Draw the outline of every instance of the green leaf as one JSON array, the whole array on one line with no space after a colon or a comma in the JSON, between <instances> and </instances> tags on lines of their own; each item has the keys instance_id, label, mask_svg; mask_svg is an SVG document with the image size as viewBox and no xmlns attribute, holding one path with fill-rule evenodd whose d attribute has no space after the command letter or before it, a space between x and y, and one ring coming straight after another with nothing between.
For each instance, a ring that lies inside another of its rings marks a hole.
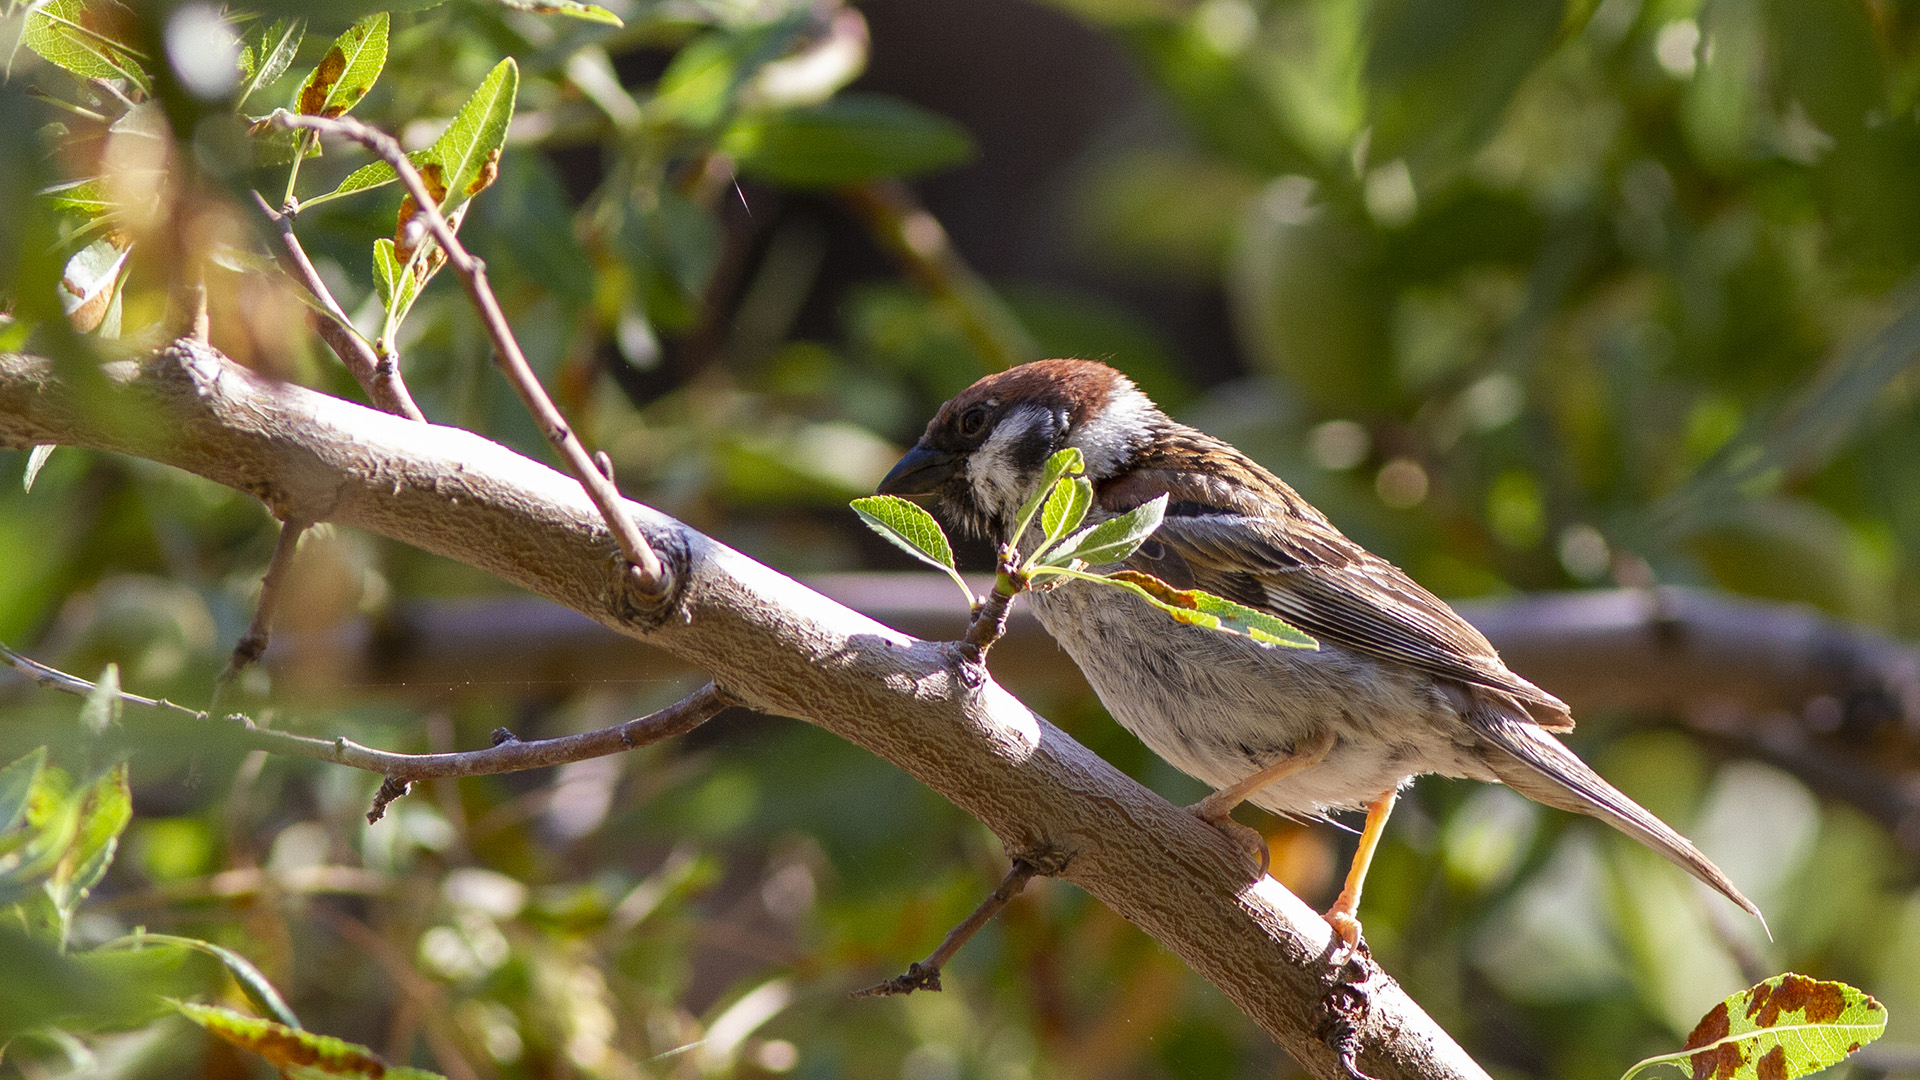
<instances>
[{"instance_id":1,"label":"green leaf","mask_svg":"<svg viewBox=\"0 0 1920 1080\"><path fill-rule=\"evenodd\" d=\"M21 43L49 62L82 78L124 79L148 93L152 86L140 62L144 57L112 36L112 22L131 16L116 4L97 2L92 11L84 0L51 0L29 10Z\"/></svg>"},{"instance_id":2,"label":"green leaf","mask_svg":"<svg viewBox=\"0 0 1920 1080\"><path fill-rule=\"evenodd\" d=\"M0 770L0 836L11 832L25 821L29 805L29 798L39 780L47 755L47 747L41 746Z\"/></svg>"},{"instance_id":3,"label":"green leaf","mask_svg":"<svg viewBox=\"0 0 1920 1080\"><path fill-rule=\"evenodd\" d=\"M68 917L105 874L113 859L119 838L132 818L132 804L126 764L112 766L81 796L78 825L72 844L60 860L47 884L48 894L63 915Z\"/></svg>"},{"instance_id":4,"label":"green leaf","mask_svg":"<svg viewBox=\"0 0 1920 1080\"><path fill-rule=\"evenodd\" d=\"M306 24L304 19L281 18L272 22L243 45L239 60L244 80L235 108L242 107L251 95L279 78L290 66L304 37Z\"/></svg>"},{"instance_id":5,"label":"green leaf","mask_svg":"<svg viewBox=\"0 0 1920 1080\"><path fill-rule=\"evenodd\" d=\"M443 213L448 213L489 185L497 173L497 162L514 109L518 78L517 63L510 57L500 62L463 105L448 128L430 147L407 154L437 198ZM333 192L307 201L307 205L390 184L398 178L390 164L379 160L349 174Z\"/></svg>"},{"instance_id":6,"label":"green leaf","mask_svg":"<svg viewBox=\"0 0 1920 1080\"><path fill-rule=\"evenodd\" d=\"M296 97L296 110L303 115L338 117L349 111L372 87L383 69L388 49L389 15L381 12L361 19L335 40L326 55L307 77Z\"/></svg>"},{"instance_id":7,"label":"green leaf","mask_svg":"<svg viewBox=\"0 0 1920 1080\"><path fill-rule=\"evenodd\" d=\"M875 95L845 94L818 106L742 116L733 122L720 139L720 148L734 159L744 175L798 188L833 188L884 178L920 175L965 162L976 153L971 137L954 122L901 100Z\"/></svg>"},{"instance_id":8,"label":"green leaf","mask_svg":"<svg viewBox=\"0 0 1920 1080\"><path fill-rule=\"evenodd\" d=\"M97 217L113 209L114 205L107 197L101 186L102 178L93 177L52 186L41 190L41 194L53 202L60 209L80 213L90 217Z\"/></svg>"},{"instance_id":9,"label":"green leaf","mask_svg":"<svg viewBox=\"0 0 1920 1080\"><path fill-rule=\"evenodd\" d=\"M1073 573L1075 579L1111 585L1134 593L1180 622L1246 637L1264 645L1315 650L1319 645L1315 639L1282 620L1265 612L1238 604L1202 590L1179 590L1152 575L1137 571L1124 570L1105 575Z\"/></svg>"},{"instance_id":10,"label":"green leaf","mask_svg":"<svg viewBox=\"0 0 1920 1080\"><path fill-rule=\"evenodd\" d=\"M54 444L39 444L34 446L30 452L23 476L23 486L25 491L30 492L38 474L50 457L55 448Z\"/></svg>"},{"instance_id":11,"label":"green leaf","mask_svg":"<svg viewBox=\"0 0 1920 1080\"><path fill-rule=\"evenodd\" d=\"M1682 1051L1639 1061L1621 1077L1627 1080L1652 1066L1664 1064L1717 1080L1792 1080L1838 1063L1885 1033L1887 1010L1872 997L1844 983L1815 980L1787 972L1727 998L1710 1011L1689 1036Z\"/></svg>"},{"instance_id":12,"label":"green leaf","mask_svg":"<svg viewBox=\"0 0 1920 1080\"><path fill-rule=\"evenodd\" d=\"M849 505L869 527L907 553L938 568L952 573L956 570L951 545L938 523L923 507L896 496L878 495L855 500Z\"/></svg>"},{"instance_id":13,"label":"green leaf","mask_svg":"<svg viewBox=\"0 0 1920 1080\"><path fill-rule=\"evenodd\" d=\"M581 3L576 0L493 0L501 6L540 15L558 15L620 27L626 25L619 17L607 9L593 4Z\"/></svg>"},{"instance_id":14,"label":"green leaf","mask_svg":"<svg viewBox=\"0 0 1920 1080\"><path fill-rule=\"evenodd\" d=\"M1041 561L1044 565L1063 566L1076 559L1089 565L1097 565L1119 561L1128 557L1159 527L1164 515L1168 496L1163 494L1149 502L1071 536L1054 549L1047 551Z\"/></svg>"},{"instance_id":15,"label":"green leaf","mask_svg":"<svg viewBox=\"0 0 1920 1080\"><path fill-rule=\"evenodd\" d=\"M223 1040L258 1054L294 1080L423 1080L444 1078L416 1069L390 1067L369 1048L329 1036L319 1035L272 1021L250 1017L226 1008L181 1002L174 1006L183 1014Z\"/></svg>"},{"instance_id":16,"label":"green leaf","mask_svg":"<svg viewBox=\"0 0 1920 1080\"><path fill-rule=\"evenodd\" d=\"M373 265L376 288L381 301L389 316L389 325L397 326L406 316L424 286L424 275L418 272L419 268L399 258L393 240L386 238L375 240L373 252Z\"/></svg>"},{"instance_id":17,"label":"green leaf","mask_svg":"<svg viewBox=\"0 0 1920 1080\"><path fill-rule=\"evenodd\" d=\"M1057 480L1044 506L1041 517L1042 528L1048 543L1058 540L1071 530L1077 528L1084 519L1091 505L1093 493L1090 481L1080 476Z\"/></svg>"},{"instance_id":18,"label":"green leaf","mask_svg":"<svg viewBox=\"0 0 1920 1080\"><path fill-rule=\"evenodd\" d=\"M227 948L204 940L167 934L157 934L141 931L101 945L100 950L120 948L138 949L150 945L172 946L201 952L218 960L234 978L254 1006L269 1014L279 1023L296 1030L302 1027L297 1017L263 973L247 958Z\"/></svg>"},{"instance_id":19,"label":"green leaf","mask_svg":"<svg viewBox=\"0 0 1920 1080\"><path fill-rule=\"evenodd\" d=\"M1078 448L1067 447L1051 455L1043 468L1040 478L1033 494L1022 504L1016 515L1017 524L1013 536L1006 538L1015 543L1023 535L1042 505L1042 501L1049 497L1055 484L1064 476L1077 476L1084 471L1084 457Z\"/></svg>"}]
</instances>

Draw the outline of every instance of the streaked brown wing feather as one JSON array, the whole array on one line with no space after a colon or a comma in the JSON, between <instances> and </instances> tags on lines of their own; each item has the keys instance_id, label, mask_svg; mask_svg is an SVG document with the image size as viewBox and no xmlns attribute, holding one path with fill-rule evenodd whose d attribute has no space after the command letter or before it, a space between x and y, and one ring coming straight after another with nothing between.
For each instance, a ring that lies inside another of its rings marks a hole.
<instances>
[{"instance_id":1,"label":"streaked brown wing feather","mask_svg":"<svg viewBox=\"0 0 1920 1080\"><path fill-rule=\"evenodd\" d=\"M1195 586L1273 613L1316 637L1356 652L1407 665L1446 679L1508 695L1537 720L1554 729L1571 728L1570 712L1558 699L1508 670L1486 638L1447 605L1390 563L1353 543L1285 484L1225 444L1196 433L1185 460L1166 455L1102 486L1101 501L1108 510L1121 510L1166 492L1170 511L1155 536L1167 550L1154 562L1165 564L1177 557ZM1206 458L1232 454L1236 469L1206 468ZM1259 489L1224 484L1221 475L1248 476ZM1155 571L1147 558L1136 556L1142 570Z\"/></svg>"}]
</instances>

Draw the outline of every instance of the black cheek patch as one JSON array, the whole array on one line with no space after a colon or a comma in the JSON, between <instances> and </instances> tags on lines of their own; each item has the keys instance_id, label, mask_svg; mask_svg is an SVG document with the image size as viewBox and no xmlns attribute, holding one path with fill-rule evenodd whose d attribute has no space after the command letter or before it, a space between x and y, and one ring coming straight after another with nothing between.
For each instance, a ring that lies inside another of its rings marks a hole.
<instances>
[{"instance_id":1,"label":"black cheek patch","mask_svg":"<svg viewBox=\"0 0 1920 1080\"><path fill-rule=\"evenodd\" d=\"M1053 434L1050 426L1038 427L1025 433L1009 447L1010 462L1022 476L1037 475L1053 452Z\"/></svg>"}]
</instances>

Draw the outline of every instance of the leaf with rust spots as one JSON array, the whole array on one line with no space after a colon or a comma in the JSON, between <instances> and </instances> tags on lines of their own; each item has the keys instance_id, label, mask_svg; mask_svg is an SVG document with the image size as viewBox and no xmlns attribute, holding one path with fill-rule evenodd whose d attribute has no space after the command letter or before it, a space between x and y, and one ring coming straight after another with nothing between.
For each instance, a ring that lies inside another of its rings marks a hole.
<instances>
[{"instance_id":1,"label":"leaf with rust spots","mask_svg":"<svg viewBox=\"0 0 1920 1080\"><path fill-rule=\"evenodd\" d=\"M438 180L428 180L443 213L449 215L491 182L512 116L517 95L518 71L515 61L510 57L496 65L457 113L448 127L431 146L408 153L407 158L427 177L431 168L438 168ZM376 161L349 174L334 191L307 201L308 206L394 182L398 175L386 161Z\"/></svg>"},{"instance_id":2,"label":"leaf with rust spots","mask_svg":"<svg viewBox=\"0 0 1920 1080\"><path fill-rule=\"evenodd\" d=\"M1884 1033L1887 1019L1884 1007L1872 997L1844 983L1820 981L1788 972L1733 995L1713 1008L1690 1034L1681 1052L1645 1059L1628 1070L1621 1080L1628 1080L1651 1066L1663 1064L1690 1069L1695 1080L1793 1080L1840 1062Z\"/></svg>"},{"instance_id":3,"label":"leaf with rust spots","mask_svg":"<svg viewBox=\"0 0 1920 1080\"><path fill-rule=\"evenodd\" d=\"M389 17L384 11L360 20L334 41L326 55L304 82L296 97L296 110L305 115L336 117L343 115L359 102L373 86L382 70L387 56Z\"/></svg>"},{"instance_id":4,"label":"leaf with rust spots","mask_svg":"<svg viewBox=\"0 0 1920 1080\"><path fill-rule=\"evenodd\" d=\"M1308 649L1318 649L1316 640L1281 619L1201 590L1180 590L1150 574L1131 570L1120 570L1106 575L1073 574L1082 580L1115 586L1134 593L1177 622L1246 637L1264 645Z\"/></svg>"}]
</instances>

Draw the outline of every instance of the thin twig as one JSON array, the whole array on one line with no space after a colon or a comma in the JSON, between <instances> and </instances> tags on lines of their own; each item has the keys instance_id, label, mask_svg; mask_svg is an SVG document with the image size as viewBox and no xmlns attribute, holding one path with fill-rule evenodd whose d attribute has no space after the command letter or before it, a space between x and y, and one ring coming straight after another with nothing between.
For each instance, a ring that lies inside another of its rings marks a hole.
<instances>
[{"instance_id":1,"label":"thin twig","mask_svg":"<svg viewBox=\"0 0 1920 1080\"><path fill-rule=\"evenodd\" d=\"M841 195L877 240L919 285L953 312L976 349L989 364L1003 369L1041 358L1041 348L996 293L974 272L954 247L946 231L906 184L898 181L877 181L844 189Z\"/></svg>"},{"instance_id":2,"label":"thin twig","mask_svg":"<svg viewBox=\"0 0 1920 1080\"><path fill-rule=\"evenodd\" d=\"M419 173L395 138L352 117L326 118L275 111L273 124L343 137L361 144L392 167L418 209L417 213L460 278L495 347L495 359L547 437L598 508L631 569L634 588L648 598L664 597L670 590L669 572L626 510L617 488L597 469L582 444L533 373L490 286L483 262L463 247Z\"/></svg>"},{"instance_id":3,"label":"thin twig","mask_svg":"<svg viewBox=\"0 0 1920 1080\"><path fill-rule=\"evenodd\" d=\"M1015 858L1008 872L998 887L963 921L947 934L941 943L925 960L912 963L904 974L852 993L855 998L909 994L920 989L941 991L941 969L967 942L1022 891L1031 878L1041 873L1040 867L1024 858Z\"/></svg>"},{"instance_id":4,"label":"thin twig","mask_svg":"<svg viewBox=\"0 0 1920 1080\"><path fill-rule=\"evenodd\" d=\"M423 422L426 418L413 400L392 358L382 359L356 329L310 261L293 230L293 215L273 209L258 192L252 193L259 209L276 227L280 241L275 256L284 272L312 295L322 308L314 321L315 330L346 367L377 409Z\"/></svg>"},{"instance_id":5,"label":"thin twig","mask_svg":"<svg viewBox=\"0 0 1920 1080\"><path fill-rule=\"evenodd\" d=\"M486 749L449 753L407 754L376 750L343 737L324 739L257 727L250 718L238 713L225 717L242 745L271 753L309 758L381 774L386 778L369 818L376 821L384 807L417 780L441 777L468 777L543 768L624 752L690 731L738 701L711 682L683 699L644 717L588 732L542 740L520 741L503 729L496 731L494 745ZM0 642L0 660L44 687L83 697L95 692L96 684L29 659ZM209 714L167 701L119 691L120 701L147 708L170 711L201 720L209 720Z\"/></svg>"},{"instance_id":6,"label":"thin twig","mask_svg":"<svg viewBox=\"0 0 1920 1080\"><path fill-rule=\"evenodd\" d=\"M283 522L268 566L262 577L261 590L249 627L238 640L226 666L216 680L215 699L216 703L243 670L262 655L269 644L272 620L300 538L310 526L305 522L288 520Z\"/></svg>"}]
</instances>

